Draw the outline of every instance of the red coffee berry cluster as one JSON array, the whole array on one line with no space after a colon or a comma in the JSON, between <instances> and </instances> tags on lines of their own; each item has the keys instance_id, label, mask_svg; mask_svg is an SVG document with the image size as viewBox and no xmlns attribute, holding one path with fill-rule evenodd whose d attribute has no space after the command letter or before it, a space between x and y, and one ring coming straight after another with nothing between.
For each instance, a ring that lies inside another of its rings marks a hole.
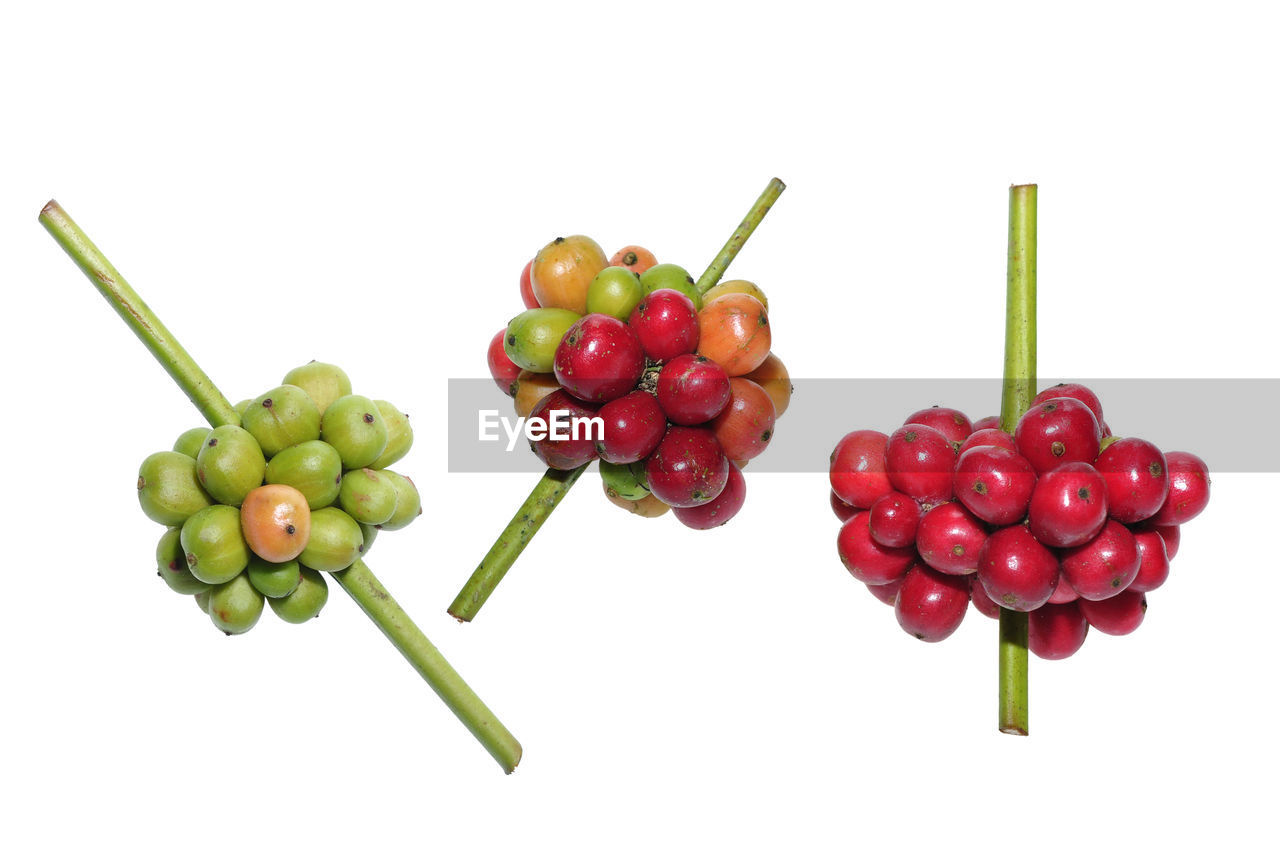
<instances>
[{"instance_id":1,"label":"red coffee berry cluster","mask_svg":"<svg viewBox=\"0 0 1280 850\"><path fill-rule=\"evenodd\" d=\"M526 416L546 433L558 413L572 430L580 421L598 418L602 425L581 427L571 439L530 439L533 451L551 469L572 470L599 458L606 496L611 502L641 516L654 517L671 510L682 524L695 529L715 528L731 520L745 503L746 487L741 468L766 449L793 388L784 366L772 352L765 296L753 283L732 280L701 295L683 268L657 265L651 252L630 245L615 254L605 269L587 265L581 256L563 258L555 272L562 279L591 280L583 297L590 306L597 291L609 293L598 300L621 312L614 315L589 310L559 335L549 371L522 370L508 355L520 340L505 330L490 344L489 361L494 380L516 398L518 414L523 400L532 405ZM531 314L546 306L537 295L537 259L522 276L522 294ZM630 284L626 276L610 291L603 285L619 281L618 266L635 274L635 301L611 293ZM532 400L521 396L527 386L536 394ZM534 271L534 287L527 285L531 266Z\"/></svg>"},{"instance_id":2,"label":"red coffee berry cluster","mask_svg":"<svg viewBox=\"0 0 1280 850\"><path fill-rule=\"evenodd\" d=\"M999 607L1029 613L1029 648L1043 659L1066 659L1082 646L1090 627L1111 635L1128 635L1141 624L1147 607L1146 594L1164 584L1179 545L1181 525L1199 514L1208 503L1210 480L1205 462L1188 452L1163 452L1145 439L1111 437L1097 395L1080 384L1061 384L1041 392L1011 435L1000 430L998 416L973 422L958 410L936 407L916 412L892 435L867 430L853 431L839 441L830 460L831 504L842 525L836 544L843 564L879 599L893 606L901 628L924 641L937 642L956 632L970 603L988 617L998 617Z\"/></svg>"}]
</instances>

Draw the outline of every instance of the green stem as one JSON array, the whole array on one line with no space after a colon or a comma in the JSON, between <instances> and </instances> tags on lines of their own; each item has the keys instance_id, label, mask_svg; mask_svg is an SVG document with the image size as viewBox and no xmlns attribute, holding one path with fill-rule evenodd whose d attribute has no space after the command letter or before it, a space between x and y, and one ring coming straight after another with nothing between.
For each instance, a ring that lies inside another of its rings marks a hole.
<instances>
[{"instance_id":1,"label":"green stem","mask_svg":"<svg viewBox=\"0 0 1280 850\"><path fill-rule=\"evenodd\" d=\"M749 212L712 262L695 284L699 294L704 294L721 280L728 267L786 187L780 179L773 178L751 208Z\"/></svg>"},{"instance_id":2,"label":"green stem","mask_svg":"<svg viewBox=\"0 0 1280 850\"><path fill-rule=\"evenodd\" d=\"M113 266L55 201L51 201L40 214L40 221L89 278L213 426L239 423L239 418L227 400ZM509 774L518 763L522 752L519 744L465 683L405 613L363 562L332 575Z\"/></svg>"},{"instance_id":3,"label":"green stem","mask_svg":"<svg viewBox=\"0 0 1280 850\"><path fill-rule=\"evenodd\" d=\"M1030 407L1035 395L1036 373L1036 268L1037 186L1031 184L1011 186L1010 190L1005 352L1001 413L1001 428L1009 433L1013 432L1019 419ZM1029 732L1028 649L1028 614L1001 608L999 623L999 728L1003 733L1026 736Z\"/></svg>"},{"instance_id":4,"label":"green stem","mask_svg":"<svg viewBox=\"0 0 1280 850\"><path fill-rule=\"evenodd\" d=\"M389 594L362 560L357 560L351 567L331 575L378 627L508 774L519 764L522 752L521 745L466 683Z\"/></svg>"},{"instance_id":5,"label":"green stem","mask_svg":"<svg viewBox=\"0 0 1280 850\"><path fill-rule=\"evenodd\" d=\"M449 613L462 622L470 622L480 610L524 549L584 471L587 465L569 472L548 469L482 560L448 609ZM696 283L699 292L704 293L719 281L731 263L785 188L781 180L773 178L720 252Z\"/></svg>"},{"instance_id":6,"label":"green stem","mask_svg":"<svg viewBox=\"0 0 1280 850\"><path fill-rule=\"evenodd\" d=\"M39 221L73 260L189 398L205 418L215 427L228 424L239 425L240 419L233 407L164 325L81 229L65 212L56 201L51 200L40 213Z\"/></svg>"},{"instance_id":7,"label":"green stem","mask_svg":"<svg viewBox=\"0 0 1280 850\"><path fill-rule=\"evenodd\" d=\"M526 546L590 464L567 471L550 469L544 474L480 563L448 609L448 613L462 622L470 622L484 604Z\"/></svg>"}]
</instances>

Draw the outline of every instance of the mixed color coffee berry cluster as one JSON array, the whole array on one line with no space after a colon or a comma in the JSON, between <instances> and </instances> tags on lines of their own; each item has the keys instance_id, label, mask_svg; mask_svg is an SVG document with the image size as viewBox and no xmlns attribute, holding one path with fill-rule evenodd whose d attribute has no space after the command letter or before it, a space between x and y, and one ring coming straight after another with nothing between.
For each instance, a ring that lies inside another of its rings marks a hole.
<instances>
[{"instance_id":1,"label":"mixed color coffee berry cluster","mask_svg":"<svg viewBox=\"0 0 1280 850\"><path fill-rule=\"evenodd\" d=\"M1043 659L1062 659L1081 648L1091 627L1108 635L1128 635L1141 624L1147 607L1146 594L1164 584L1180 542L1180 527L1208 505L1210 481L1206 464L1192 453L1165 452L1141 438L1111 436L1097 395L1080 384L1061 384L1041 392L1012 435L1000 430L998 416L972 422L958 410L936 407L919 411L891 435L861 429L843 437L830 458L832 508L843 523L836 542L842 562L876 597L893 606L902 629L925 641L942 641L958 628L970 603L985 615L997 618L1000 607L1029 613L1029 648Z\"/></svg>"},{"instance_id":2,"label":"mixed color coffee berry cluster","mask_svg":"<svg viewBox=\"0 0 1280 850\"><path fill-rule=\"evenodd\" d=\"M584 236L570 236L548 243L523 270L521 292L526 309L492 338L488 353L489 370L500 388L514 398L516 412L546 433L555 417L585 424L569 440L530 439L534 452L551 468L570 471L598 458L608 500L640 516L654 517L671 510L684 525L702 530L725 524L740 510L746 495L741 467L768 447L777 420L789 404L792 385L783 364L772 352L766 295L753 283L732 279L701 293L684 267L660 262L646 249L629 245L608 259L596 242Z\"/></svg>"},{"instance_id":3,"label":"mixed color coffee berry cluster","mask_svg":"<svg viewBox=\"0 0 1280 850\"><path fill-rule=\"evenodd\" d=\"M190 429L179 437L172 450L151 454L141 465L137 482L138 499L146 516L169 528L160 539L156 554L159 575L178 593L192 595L217 628L229 635L246 632L257 623L266 602L283 621L300 624L318 615L329 594L322 572L344 570L367 552L379 530L403 529L421 513L420 495L410 479L386 468L406 455L414 440L408 417L389 402L353 395L350 380L339 367L314 361L289 372L280 386L235 406L242 424Z\"/></svg>"}]
</instances>

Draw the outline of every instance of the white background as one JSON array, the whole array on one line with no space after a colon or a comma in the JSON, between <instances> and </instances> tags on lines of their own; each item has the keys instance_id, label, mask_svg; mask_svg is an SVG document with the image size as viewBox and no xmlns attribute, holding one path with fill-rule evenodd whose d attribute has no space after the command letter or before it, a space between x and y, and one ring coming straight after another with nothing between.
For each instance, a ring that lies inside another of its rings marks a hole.
<instances>
[{"instance_id":1,"label":"white background","mask_svg":"<svg viewBox=\"0 0 1280 850\"><path fill-rule=\"evenodd\" d=\"M472 626L457 625L443 610L536 477L448 474L441 415L447 377L482 377L487 339L517 310L520 267L552 236L586 231L611 251L631 241L700 270L771 175L791 186L734 267L769 292L776 349L797 377L993 377L1000 367L1007 184L1040 182L1040 370L1055 377L1275 377L1276 21L1245 6L1005 5L647 4L621 12L592 3L450 5L229 3L188 10L175 4L24 4L0 24L0 244L4 265L5 599L0 624L0 842L7 847L463 846L1135 846L1181 841L1258 845L1270 831L1276 756L1274 475L1220 474L1142 628L1128 639L1094 635L1073 660L1032 664L1032 737L1011 739L995 732L995 623L975 615L944 645L919 645L838 563L822 475L749 475L748 505L733 524L706 534L623 515L583 480ZM525 745L525 763L506 778L336 587L323 617L299 629L267 617L251 635L227 640L154 576L150 553L160 531L136 509L136 465L199 418L35 221L48 197L61 200L233 399L255 395L311 357L343 363L359 390L412 412L419 442L401 466L423 486L427 513L415 527L380 539L369 563ZM1248 410L1193 410L1173 400L1146 415L1212 417L1223 440L1274 439L1274 423L1251 420ZM910 413L862 410L849 398L847 429Z\"/></svg>"}]
</instances>

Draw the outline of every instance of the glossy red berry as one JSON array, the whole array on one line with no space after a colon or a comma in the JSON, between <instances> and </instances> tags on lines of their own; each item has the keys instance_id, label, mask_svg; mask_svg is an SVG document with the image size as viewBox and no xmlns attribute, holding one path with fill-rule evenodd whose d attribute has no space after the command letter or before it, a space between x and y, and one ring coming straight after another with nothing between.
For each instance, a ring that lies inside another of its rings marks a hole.
<instances>
[{"instance_id":1,"label":"glossy red berry","mask_svg":"<svg viewBox=\"0 0 1280 850\"><path fill-rule=\"evenodd\" d=\"M830 495L830 503L834 514L839 519L842 524L853 516L860 512L859 509L852 506L844 502L832 491Z\"/></svg>"},{"instance_id":2,"label":"glossy red berry","mask_svg":"<svg viewBox=\"0 0 1280 850\"><path fill-rule=\"evenodd\" d=\"M597 415L597 407L583 402L561 389L548 394L535 405L528 418L533 452L551 468L563 470L574 469L594 459L596 455L594 440L600 433L598 425L592 426L589 420ZM533 439L535 429L542 435L542 439Z\"/></svg>"},{"instance_id":3,"label":"glossy red berry","mask_svg":"<svg viewBox=\"0 0 1280 850\"><path fill-rule=\"evenodd\" d=\"M721 366L708 358L693 354L683 354L669 360L659 372L656 392L658 401L670 421L679 425L696 425L706 423L720 414L729 402L731 394L729 378Z\"/></svg>"},{"instance_id":4,"label":"glossy red berry","mask_svg":"<svg viewBox=\"0 0 1280 850\"><path fill-rule=\"evenodd\" d=\"M1130 587L1139 572L1141 554L1134 536L1126 526L1113 520L1107 520L1101 532L1086 544L1065 550L1060 555L1063 576L1080 597L1096 601L1112 597Z\"/></svg>"},{"instance_id":5,"label":"glossy red berry","mask_svg":"<svg viewBox=\"0 0 1280 850\"><path fill-rule=\"evenodd\" d=\"M874 502L869 510L869 531L872 538L881 545L893 548L911 547L916 541L917 531L922 515L922 510L915 500L901 493L891 492L880 497Z\"/></svg>"},{"instance_id":6,"label":"glossy red berry","mask_svg":"<svg viewBox=\"0 0 1280 850\"><path fill-rule=\"evenodd\" d=\"M920 556L928 565L941 572L954 575L969 575L977 570L979 555L988 535L984 524L958 502L948 502L937 506L925 513L919 523L916 546Z\"/></svg>"},{"instance_id":7,"label":"glossy red berry","mask_svg":"<svg viewBox=\"0 0 1280 850\"><path fill-rule=\"evenodd\" d=\"M1139 530L1133 534L1140 557L1140 564L1135 578L1127 589L1145 593L1156 589L1164 584L1170 574L1170 563L1164 539L1157 530Z\"/></svg>"},{"instance_id":8,"label":"glossy red berry","mask_svg":"<svg viewBox=\"0 0 1280 850\"><path fill-rule=\"evenodd\" d=\"M1101 425L1104 421L1102 405L1097 395L1085 386L1077 383L1060 383L1040 392L1033 401L1033 405L1042 403L1057 398L1070 398L1085 404L1093 414L1097 422Z\"/></svg>"},{"instance_id":9,"label":"glossy red berry","mask_svg":"<svg viewBox=\"0 0 1280 850\"><path fill-rule=\"evenodd\" d=\"M522 301L527 309L532 309L537 308L541 306L534 295L531 280L531 271L533 262L531 259L522 270L520 281L520 288Z\"/></svg>"},{"instance_id":10,"label":"glossy red berry","mask_svg":"<svg viewBox=\"0 0 1280 850\"><path fill-rule=\"evenodd\" d=\"M1028 624L1028 648L1040 658L1048 660L1060 660L1071 656L1081 648L1087 636L1089 625L1076 601L1063 604L1047 604L1029 613Z\"/></svg>"},{"instance_id":11,"label":"glossy red berry","mask_svg":"<svg viewBox=\"0 0 1280 850\"><path fill-rule=\"evenodd\" d=\"M1169 479L1165 471L1166 461L1164 455L1154 444L1142 439L1129 437L1116 440L1101 451L1094 465L1105 483L1109 516L1119 522L1133 523L1152 517L1165 502L1169 489Z\"/></svg>"},{"instance_id":12,"label":"glossy red berry","mask_svg":"<svg viewBox=\"0 0 1280 850\"><path fill-rule=\"evenodd\" d=\"M1015 431L1015 439L1019 453L1026 457L1039 476L1062 464L1078 461L1091 462L1098 457L1101 431L1098 421L1085 403L1069 398L1057 398L1034 405L1019 421Z\"/></svg>"},{"instance_id":13,"label":"glossy red berry","mask_svg":"<svg viewBox=\"0 0 1280 850\"><path fill-rule=\"evenodd\" d=\"M602 406L597 414L603 422L601 434L595 441L596 453L607 462L618 464L629 464L645 458L655 450L666 432L667 422L666 416L655 398L647 392L635 390Z\"/></svg>"},{"instance_id":14,"label":"glossy red berry","mask_svg":"<svg viewBox=\"0 0 1280 850\"><path fill-rule=\"evenodd\" d=\"M868 584L885 584L900 579L916 558L915 550L909 547L901 548L885 547L873 540L868 530L868 513L863 510L843 524L837 538L837 550L842 563L854 577Z\"/></svg>"},{"instance_id":15,"label":"glossy red berry","mask_svg":"<svg viewBox=\"0 0 1280 850\"><path fill-rule=\"evenodd\" d=\"M1119 636L1130 634L1140 626L1145 616L1147 605L1144 593L1128 590L1106 600L1094 601L1081 599L1078 603L1083 614L1092 627L1105 634Z\"/></svg>"},{"instance_id":16,"label":"glossy red berry","mask_svg":"<svg viewBox=\"0 0 1280 850\"><path fill-rule=\"evenodd\" d=\"M1000 448L1015 452L1017 448L1013 436L997 428L987 428L973 431L961 444L957 452L958 455L962 455L970 449L982 446L988 446Z\"/></svg>"},{"instance_id":17,"label":"glossy red berry","mask_svg":"<svg viewBox=\"0 0 1280 850\"><path fill-rule=\"evenodd\" d=\"M1051 596L1059 580L1060 570L1058 559L1052 551L1035 539L1025 525L1020 524L1002 528L989 536L980 554L977 576L989 597L1003 607L1019 611L1031 611L1046 603Z\"/></svg>"},{"instance_id":18,"label":"glossy red berry","mask_svg":"<svg viewBox=\"0 0 1280 850\"><path fill-rule=\"evenodd\" d=\"M628 323L637 334L645 355L652 360L663 362L683 354L693 354L697 349L699 338L699 327L697 310L689 297L675 290L664 289L653 292L644 297L631 313Z\"/></svg>"},{"instance_id":19,"label":"glossy red berry","mask_svg":"<svg viewBox=\"0 0 1280 850\"><path fill-rule=\"evenodd\" d=\"M521 369L507 355L504 346L504 341L506 334L505 328L496 333L489 345L487 355L488 366L492 377L500 389L509 396L514 396L517 388L517 380Z\"/></svg>"},{"instance_id":20,"label":"glossy red berry","mask_svg":"<svg viewBox=\"0 0 1280 850\"><path fill-rule=\"evenodd\" d=\"M999 619L1000 606L989 597L976 575L969 576L970 582L970 590L973 607L985 616L994 619Z\"/></svg>"},{"instance_id":21,"label":"glossy red berry","mask_svg":"<svg viewBox=\"0 0 1280 850\"><path fill-rule=\"evenodd\" d=\"M864 585L876 599L892 607L895 605L899 589L901 588L905 575L904 577L884 585Z\"/></svg>"},{"instance_id":22,"label":"glossy red berry","mask_svg":"<svg viewBox=\"0 0 1280 850\"><path fill-rule=\"evenodd\" d=\"M728 477L724 488L716 498L708 502L691 507L676 507L671 509L676 518L687 527L700 530L715 528L728 522L739 512L745 502L746 494L745 478L737 466L731 463L728 468Z\"/></svg>"},{"instance_id":23,"label":"glossy red berry","mask_svg":"<svg viewBox=\"0 0 1280 850\"><path fill-rule=\"evenodd\" d=\"M1000 423L1001 419L999 415L991 415L979 419L973 422L973 430L976 431L988 429L998 429L1002 428Z\"/></svg>"},{"instance_id":24,"label":"glossy red berry","mask_svg":"<svg viewBox=\"0 0 1280 850\"><path fill-rule=\"evenodd\" d=\"M1207 465L1196 455L1186 452L1175 451L1165 454L1170 487L1168 495L1162 507L1150 520L1156 525L1180 525L1192 519L1203 511L1209 501L1210 480Z\"/></svg>"},{"instance_id":25,"label":"glossy red berry","mask_svg":"<svg viewBox=\"0 0 1280 850\"><path fill-rule=\"evenodd\" d=\"M935 406L915 412L905 420L905 425L924 425L934 428L950 441L957 444L961 443L973 433L973 425L969 418L961 411L950 408Z\"/></svg>"},{"instance_id":26,"label":"glossy red berry","mask_svg":"<svg viewBox=\"0 0 1280 850\"><path fill-rule=\"evenodd\" d=\"M649 488L654 496L672 507L691 507L711 501L721 494L727 484L730 464L712 433L706 428L679 426L671 426L656 449L648 458L645 469Z\"/></svg>"},{"instance_id":27,"label":"glossy red berry","mask_svg":"<svg viewBox=\"0 0 1280 850\"><path fill-rule=\"evenodd\" d=\"M1180 546L1180 526L1153 526L1149 529L1155 531L1161 536L1164 541L1168 559L1172 561L1176 555ZM1146 530L1146 524L1142 530Z\"/></svg>"},{"instance_id":28,"label":"glossy red berry","mask_svg":"<svg viewBox=\"0 0 1280 850\"><path fill-rule=\"evenodd\" d=\"M626 324L611 316L597 313L585 316L573 324L562 338L556 350L554 362L554 375L561 386L574 396L587 402L602 403L621 397L633 389L644 372L645 362L640 343L634 331Z\"/></svg>"},{"instance_id":29,"label":"glossy red berry","mask_svg":"<svg viewBox=\"0 0 1280 850\"><path fill-rule=\"evenodd\" d=\"M923 641L936 642L943 640L955 632L963 621L970 599L968 578L940 573L919 562L904 577L895 602L895 612L899 625L908 633Z\"/></svg>"},{"instance_id":30,"label":"glossy red berry","mask_svg":"<svg viewBox=\"0 0 1280 850\"><path fill-rule=\"evenodd\" d=\"M1043 473L1036 483L1028 510L1030 530L1037 540L1049 546L1060 547L1079 546L1093 539L1102 528L1107 518L1105 487L1099 474L1090 464L1083 462L1070 462Z\"/></svg>"},{"instance_id":31,"label":"glossy red berry","mask_svg":"<svg viewBox=\"0 0 1280 850\"><path fill-rule=\"evenodd\" d=\"M837 497L856 508L868 509L877 498L894 490L885 469L885 451L888 439L887 435L874 430L857 430L849 433L838 442L830 458L830 484Z\"/></svg>"},{"instance_id":32,"label":"glossy red berry","mask_svg":"<svg viewBox=\"0 0 1280 850\"><path fill-rule=\"evenodd\" d=\"M1036 484L1036 475L1029 462L1019 454L994 446L979 446L963 452L955 465L954 484L956 498L977 517L993 525L1009 525L1019 521L1025 516Z\"/></svg>"},{"instance_id":33,"label":"glossy red berry","mask_svg":"<svg viewBox=\"0 0 1280 850\"><path fill-rule=\"evenodd\" d=\"M1080 599L1079 595L1065 578L1061 576L1052 595L1046 604L1060 605Z\"/></svg>"},{"instance_id":34,"label":"glossy red berry","mask_svg":"<svg viewBox=\"0 0 1280 850\"><path fill-rule=\"evenodd\" d=\"M885 468L893 487L926 505L937 504L949 500L952 495L952 474L956 459L955 446L940 432L930 426L910 425L898 429L889 437L885 452Z\"/></svg>"}]
</instances>

